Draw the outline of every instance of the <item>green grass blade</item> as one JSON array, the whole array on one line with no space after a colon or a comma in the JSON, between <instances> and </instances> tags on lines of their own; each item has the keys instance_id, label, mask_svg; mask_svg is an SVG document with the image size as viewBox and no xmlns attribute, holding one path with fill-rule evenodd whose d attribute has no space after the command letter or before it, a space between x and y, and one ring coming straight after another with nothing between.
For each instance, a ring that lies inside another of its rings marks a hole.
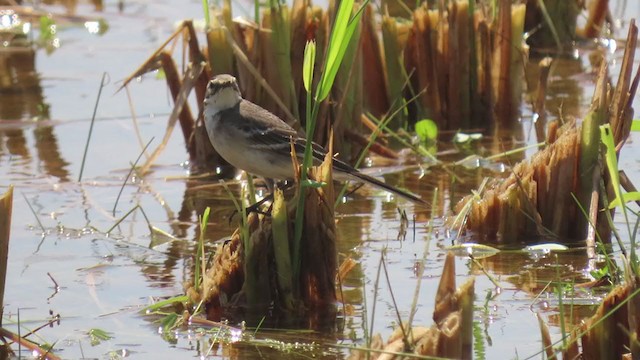
<instances>
[{"instance_id":1,"label":"green grass blade","mask_svg":"<svg viewBox=\"0 0 640 360\"><path fill-rule=\"evenodd\" d=\"M621 199L619 198L614 199L609 205L609 209L612 209L618 206L620 206L629 202L631 202L640 201L640 192L631 192L623 194L622 193L622 201L620 201Z\"/></svg>"},{"instance_id":2,"label":"green grass blade","mask_svg":"<svg viewBox=\"0 0 640 360\"><path fill-rule=\"evenodd\" d=\"M615 195L614 202L619 200L621 203L624 199L622 195L619 174L617 158L616 147L614 143L613 136L611 129L610 124L600 125L601 139L606 148L605 159L611 182ZM631 242L630 247L630 261L629 261L631 268L636 275L638 273L636 251L635 237L633 234L627 213L626 206L622 206L622 212L624 216Z\"/></svg>"}]
</instances>

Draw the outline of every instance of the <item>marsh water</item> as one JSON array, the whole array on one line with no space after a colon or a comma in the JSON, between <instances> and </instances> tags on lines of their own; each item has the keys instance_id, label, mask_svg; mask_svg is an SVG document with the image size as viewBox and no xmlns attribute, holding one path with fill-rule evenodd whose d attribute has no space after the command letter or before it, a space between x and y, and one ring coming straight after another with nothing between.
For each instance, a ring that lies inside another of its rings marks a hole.
<instances>
[{"instance_id":1,"label":"marsh water","mask_svg":"<svg viewBox=\"0 0 640 360\"><path fill-rule=\"evenodd\" d=\"M230 344L208 351L213 334L193 326L180 328L170 336L159 335L159 318L146 316L140 311L152 302L183 293L183 282L191 277L192 258L198 233L197 214L207 204L213 211L207 236L212 244L228 238L236 227L227 220L234 208L225 190L213 183L189 178L189 164L182 137L177 129L148 176L131 176L118 196L132 164L150 139L155 148L164 134L172 104L162 73L148 74L129 87L131 103L125 91L116 92L122 79L138 67L174 30L180 19L202 19L201 1L108 1L99 6L92 2L69 5L43 5L41 10L55 14L56 30L52 37L42 38L35 27L29 35L38 45L0 48L0 62L10 71L3 75L0 96L0 190L14 184L15 192L3 325L23 334L59 315L60 321L31 335L32 340L53 345L54 353L64 358L189 358L199 356L242 358L342 358L348 356L347 346L362 346L370 329L387 339L397 321L396 307L404 322L409 315L421 266L424 272L414 324L431 326L434 298L445 253L454 240L443 221L457 201L477 187L484 177L507 176L511 163L532 154L534 149L475 168L432 168L415 160L389 164L373 157L369 163L381 170L387 182L400 184L430 200L438 187L437 212L425 211L364 186L337 207L340 261L351 256L358 264L343 287L345 300L354 310L340 315L331 331L260 329L255 335L263 345ZM536 313L549 323L554 340L559 339L558 295L544 287L553 280L588 282L590 265L582 249L563 252L505 252L479 261L498 286L464 255L455 260L459 284L475 275L474 353L476 358L525 358L536 355L542 348ZM618 74L622 42L589 44L558 60L551 73L546 107L550 118L582 117L589 107L595 76L595 65L590 62L590 53L604 52L611 65L611 74ZM444 143L439 146L442 161L455 161L473 153L488 155L537 143L531 113L525 96L520 130L500 139L486 138L465 148ZM635 184L640 184L638 134L634 132L621 154L620 165ZM563 301L578 304L572 322L588 315L601 300L602 293L582 289ZM613 4L614 17L621 19L615 38L624 38L629 18L640 16L639 3L620 1L623 6ZM82 176L79 180L92 115L103 73L107 74L97 110ZM382 253L391 281L379 280L377 296L374 291ZM89 330L102 328L111 337L92 345ZM399 240L401 218L398 208L406 211L409 222L405 238ZM150 236L149 224L172 235L161 242ZM106 231L136 205L143 209L134 211L107 236ZM238 194L243 182L230 180L230 188ZM253 4L236 4L239 15ZM473 242L471 235L458 241ZM535 78L535 68L532 64L530 77Z\"/></svg>"}]
</instances>

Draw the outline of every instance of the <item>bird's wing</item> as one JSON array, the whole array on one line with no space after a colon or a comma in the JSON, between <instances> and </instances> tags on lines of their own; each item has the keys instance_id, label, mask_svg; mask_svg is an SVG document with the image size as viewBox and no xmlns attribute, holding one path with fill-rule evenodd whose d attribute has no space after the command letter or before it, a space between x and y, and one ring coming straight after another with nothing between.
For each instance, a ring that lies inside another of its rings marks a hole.
<instances>
[{"instance_id":1,"label":"bird's wing","mask_svg":"<svg viewBox=\"0 0 640 360\"><path fill-rule=\"evenodd\" d=\"M277 116L257 105L245 100L239 103L240 108L240 112L245 119L243 124L238 124L244 132L250 133L251 143L255 144L256 148L265 150L278 151L290 157L291 143L293 141L294 148L298 157L302 159L307 141L302 137L300 137L296 131ZM314 164L319 164L325 158L326 150L316 142L312 143L313 151ZM340 162L339 168L345 167L354 170L350 166L345 163Z\"/></svg>"},{"instance_id":2,"label":"bird's wing","mask_svg":"<svg viewBox=\"0 0 640 360\"><path fill-rule=\"evenodd\" d=\"M307 142L305 138L299 136L295 130L278 117L261 107L243 99L239 104L241 117L235 117L233 121L240 121L237 125L242 131L249 134L249 141L256 151L273 151L278 152L283 156L290 157L292 141L298 158L301 162ZM359 172L348 164L334 157L333 164L334 169L345 174L352 180L358 180L366 182L407 199L421 205L426 206L426 202L417 196L389 185L375 178ZM314 165L320 164L326 155L326 150L317 143L312 143Z\"/></svg>"}]
</instances>

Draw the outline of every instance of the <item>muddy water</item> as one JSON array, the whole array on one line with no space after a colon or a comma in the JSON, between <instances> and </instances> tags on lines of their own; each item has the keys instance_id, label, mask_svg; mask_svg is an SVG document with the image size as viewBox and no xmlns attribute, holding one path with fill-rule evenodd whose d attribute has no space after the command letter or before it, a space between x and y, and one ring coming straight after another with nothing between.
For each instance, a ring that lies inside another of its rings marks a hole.
<instances>
[{"instance_id":1,"label":"muddy water","mask_svg":"<svg viewBox=\"0 0 640 360\"><path fill-rule=\"evenodd\" d=\"M233 230L226 219L233 207L220 187L195 192L188 181L188 163L181 135L176 132L149 175L129 180L114 211L120 187L143 144L153 139L153 148L163 135L171 105L163 79L151 74L129 87L134 106L130 108L125 91L115 93L120 81L149 55L171 33L177 20L201 16L200 1L184 1L178 6L175 1L125 2L122 9L110 2L99 12L91 5L79 5L74 12L90 20L102 16L110 26L104 35L91 34L80 19L61 19L55 37L59 41L32 50L21 48L18 54L0 49L0 57L11 65L20 86L4 87L0 93L0 189L12 184L16 187L5 306L4 324L16 332L19 318L23 334L59 314L61 323L39 331L36 341L54 343L55 352L64 358L130 356L136 358L184 358L200 355L210 335L201 336L195 328L182 329L166 340L157 331L159 324L138 312L152 300L181 294L183 281L188 277L197 229L195 210L203 208L205 197L214 210L208 236L212 241L226 238ZM384 176L388 182L400 183L431 200L435 186L440 189L432 234L426 228L431 214L388 198L386 194L364 187L338 208L341 260L350 255L359 262L342 291L356 311L339 319L334 331L306 334L271 331L258 332L258 338L317 344L313 348L287 351L243 345L217 350L214 354L242 358L300 356L343 357L347 352L334 345L362 345L368 328L388 336L397 320L396 306L403 320L408 319L420 266L425 269L414 323L430 326L434 297L446 247L452 243L441 219L451 205L476 186L484 176L502 174L482 169L454 170L462 181L452 182L450 173L432 169L423 174L412 169ZM559 338L557 296L543 289L551 279L586 281L588 264L580 251L557 254L503 254L480 261L483 267L499 282L499 289L472 263L460 256L456 263L460 282L476 274L475 355L479 358L527 357L541 350L535 313L539 313L551 323L554 340ZM560 59L551 74L547 107L550 118L583 115L591 96L594 68L588 57L592 50L580 50L579 57ZM529 108L523 108L523 129L508 139L481 142L470 149L490 154L537 142ZM137 204L143 209L151 224L175 236L175 240L152 247L148 226L141 211L134 212L107 237L105 231ZM82 179L78 181L91 118L103 71L109 75L102 93ZM637 133L622 153L621 166L638 183ZM581 292L572 296L586 314L599 299L601 293ZM390 285L381 277L377 298L373 294L382 251L389 271ZM92 347L87 332L94 327L107 331L114 337ZM399 241L400 220L397 207L406 210L411 223L404 241ZM620 51L608 54L615 73L621 56ZM626 14L640 14L640 5L628 3ZM51 6L45 9L63 15L66 8ZM142 140L136 137L132 113L136 118ZM452 161L466 155L460 153L442 158Z\"/></svg>"}]
</instances>

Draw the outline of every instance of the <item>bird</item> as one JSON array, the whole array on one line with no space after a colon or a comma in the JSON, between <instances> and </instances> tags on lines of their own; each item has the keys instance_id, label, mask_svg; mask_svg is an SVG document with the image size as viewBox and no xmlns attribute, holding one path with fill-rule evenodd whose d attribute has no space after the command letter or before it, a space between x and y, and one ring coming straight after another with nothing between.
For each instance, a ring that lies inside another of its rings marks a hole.
<instances>
[{"instance_id":1,"label":"bird","mask_svg":"<svg viewBox=\"0 0 640 360\"><path fill-rule=\"evenodd\" d=\"M291 143L301 163L307 140L298 134L296 130L280 118L267 110L243 98L236 78L228 74L221 74L213 77L207 85L204 102L203 118L208 137L215 151L230 164L237 168L258 176L279 180L293 179L295 175L291 158ZM425 207L427 203L419 197L406 191L397 188L359 171L350 165L334 157L332 168L335 179L341 181L355 181L369 184ZM314 164L320 164L324 159L327 151L321 146L313 141L312 145Z\"/></svg>"}]
</instances>

